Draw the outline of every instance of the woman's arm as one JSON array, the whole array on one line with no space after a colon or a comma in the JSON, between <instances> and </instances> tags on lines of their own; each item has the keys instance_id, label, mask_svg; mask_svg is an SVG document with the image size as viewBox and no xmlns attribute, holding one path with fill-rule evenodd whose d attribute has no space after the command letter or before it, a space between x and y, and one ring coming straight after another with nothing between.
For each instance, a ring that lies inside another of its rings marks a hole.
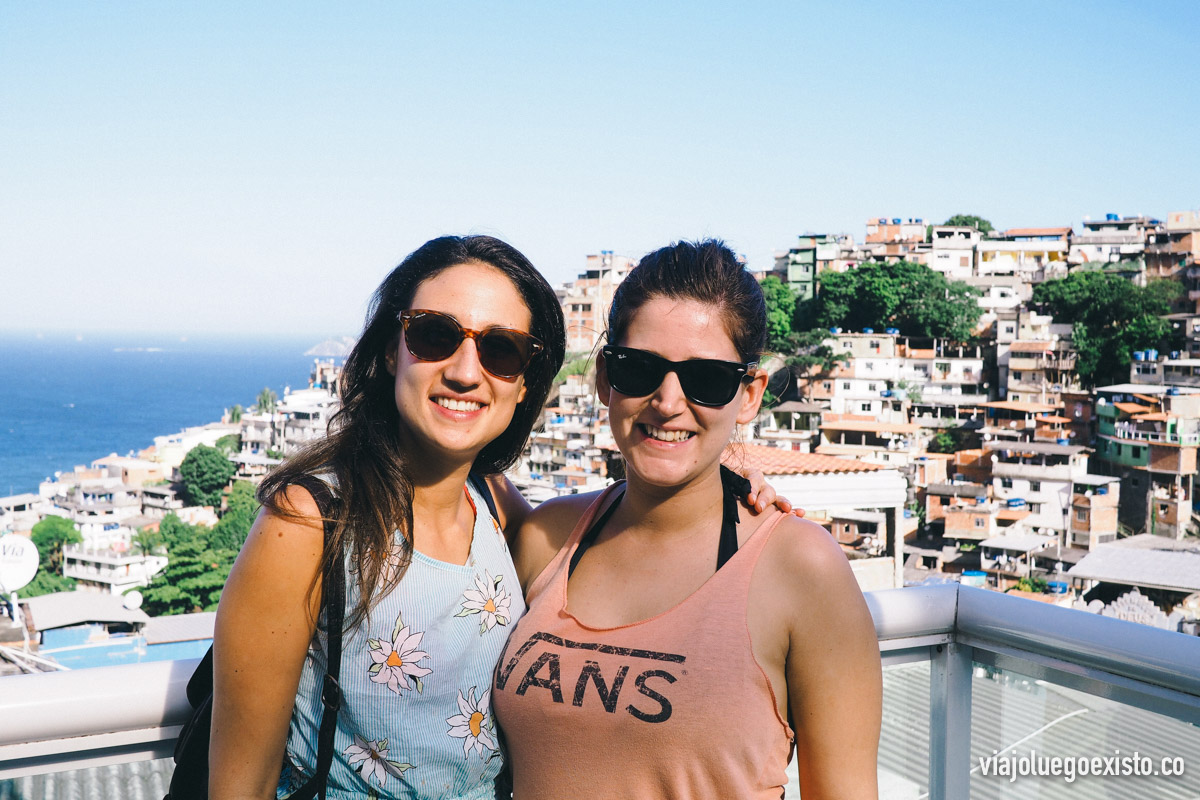
<instances>
[{"instance_id":1,"label":"woman's arm","mask_svg":"<svg viewBox=\"0 0 1200 800\"><path fill-rule=\"evenodd\" d=\"M285 518L263 510L251 530L226 583L218 609L214 640L214 694L210 749L210 798L274 798L301 670L320 609L320 580L309 594L319 570L323 547L323 530L318 506L307 491L294 485L287 490L283 501L298 513L299 518Z\"/></svg>"},{"instance_id":2,"label":"woman's arm","mask_svg":"<svg viewBox=\"0 0 1200 800\"><path fill-rule=\"evenodd\" d=\"M781 615L777 618L787 631L785 671L789 717L795 732L800 788L806 800L877 798L877 755L881 721L882 687L880 653L872 619L844 552L824 528L806 521L786 520L770 544L769 563Z\"/></svg>"}]
</instances>

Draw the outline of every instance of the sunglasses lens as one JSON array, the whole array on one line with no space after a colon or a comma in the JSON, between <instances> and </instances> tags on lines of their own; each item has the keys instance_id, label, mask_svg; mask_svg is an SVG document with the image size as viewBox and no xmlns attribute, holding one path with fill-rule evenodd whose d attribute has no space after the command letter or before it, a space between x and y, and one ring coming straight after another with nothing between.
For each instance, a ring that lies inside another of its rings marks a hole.
<instances>
[{"instance_id":1,"label":"sunglasses lens","mask_svg":"<svg viewBox=\"0 0 1200 800\"><path fill-rule=\"evenodd\" d=\"M522 373L528 365L532 356L530 339L516 331L500 330L491 330L480 336L477 340L481 365L487 370L498 377L513 377Z\"/></svg>"},{"instance_id":2,"label":"sunglasses lens","mask_svg":"<svg viewBox=\"0 0 1200 800\"><path fill-rule=\"evenodd\" d=\"M741 382L742 372L729 364L716 361L692 361L678 366L677 370L682 388L686 396L697 404L711 406L724 406L733 399Z\"/></svg>"},{"instance_id":3,"label":"sunglasses lens","mask_svg":"<svg viewBox=\"0 0 1200 800\"><path fill-rule=\"evenodd\" d=\"M610 347L604 349L606 372L610 385L620 393L633 397L641 397L653 393L662 382L666 374L665 361L650 354L633 349Z\"/></svg>"},{"instance_id":4,"label":"sunglasses lens","mask_svg":"<svg viewBox=\"0 0 1200 800\"><path fill-rule=\"evenodd\" d=\"M412 317L406 329L406 341L408 349L416 358L429 361L445 360L453 354L463 339L463 331L455 321L445 316L427 313Z\"/></svg>"}]
</instances>

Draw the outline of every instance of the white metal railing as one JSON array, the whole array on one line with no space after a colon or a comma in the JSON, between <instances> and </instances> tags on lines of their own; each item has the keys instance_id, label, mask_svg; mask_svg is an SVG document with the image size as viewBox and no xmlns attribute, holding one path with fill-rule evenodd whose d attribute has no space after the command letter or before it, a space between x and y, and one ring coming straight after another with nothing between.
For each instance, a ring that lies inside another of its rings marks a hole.
<instances>
[{"instance_id":1,"label":"white metal railing","mask_svg":"<svg viewBox=\"0 0 1200 800\"><path fill-rule=\"evenodd\" d=\"M913 662L930 663L928 796L932 800L969 798L971 770L972 671L975 663L1006 670L1200 725L1200 638L954 584L868 592L885 668ZM169 756L180 725L190 712L185 693L186 683L198 661L186 660L0 678L0 779Z\"/></svg>"}]
</instances>

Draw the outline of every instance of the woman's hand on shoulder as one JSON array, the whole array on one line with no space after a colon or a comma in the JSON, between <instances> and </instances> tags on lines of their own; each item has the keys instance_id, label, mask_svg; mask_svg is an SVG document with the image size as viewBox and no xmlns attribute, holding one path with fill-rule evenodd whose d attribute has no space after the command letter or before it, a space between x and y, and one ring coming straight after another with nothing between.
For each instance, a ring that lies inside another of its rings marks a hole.
<instances>
[{"instance_id":1,"label":"woman's hand on shoulder","mask_svg":"<svg viewBox=\"0 0 1200 800\"><path fill-rule=\"evenodd\" d=\"M598 491L583 494L565 495L544 502L531 510L525 519L515 540L510 539L515 565L523 589L528 593L528 588L564 545L580 519L598 496Z\"/></svg>"},{"instance_id":2,"label":"woman's hand on shoulder","mask_svg":"<svg viewBox=\"0 0 1200 800\"><path fill-rule=\"evenodd\" d=\"M785 519L763 555L786 616L778 621L788 629L786 675L791 722L795 730L801 790L807 798L875 798L877 794L876 761L881 719L882 687L879 649L873 621L846 555L828 530L808 520Z\"/></svg>"},{"instance_id":3,"label":"woman's hand on shoulder","mask_svg":"<svg viewBox=\"0 0 1200 800\"><path fill-rule=\"evenodd\" d=\"M308 491L293 485L286 490L281 505L295 512L296 517L276 514L264 508L253 526L225 585L218 609L214 639L214 697L210 760L210 798L274 796L300 674L320 609L319 573L324 543L323 528L318 508Z\"/></svg>"},{"instance_id":4,"label":"woman's hand on shoulder","mask_svg":"<svg viewBox=\"0 0 1200 800\"><path fill-rule=\"evenodd\" d=\"M778 494L773 486L767 481L764 473L759 469L755 468L751 469L743 466L737 472L750 482L750 491L744 499L746 503L756 514L760 514L773 505L786 514L790 513L798 517L803 517L805 513L804 509L794 508L787 498Z\"/></svg>"}]
</instances>

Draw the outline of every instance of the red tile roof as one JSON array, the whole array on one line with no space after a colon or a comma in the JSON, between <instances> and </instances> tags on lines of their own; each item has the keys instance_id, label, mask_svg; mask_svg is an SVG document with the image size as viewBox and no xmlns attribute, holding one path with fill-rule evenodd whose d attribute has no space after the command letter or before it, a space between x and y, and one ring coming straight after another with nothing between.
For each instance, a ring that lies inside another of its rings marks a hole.
<instances>
[{"instance_id":1,"label":"red tile roof","mask_svg":"<svg viewBox=\"0 0 1200 800\"><path fill-rule=\"evenodd\" d=\"M740 466L744 463L748 467L757 468L767 475L847 473L877 471L886 468L882 466L849 459L777 448L764 445L745 444L727 449L723 462L732 466Z\"/></svg>"}]
</instances>

